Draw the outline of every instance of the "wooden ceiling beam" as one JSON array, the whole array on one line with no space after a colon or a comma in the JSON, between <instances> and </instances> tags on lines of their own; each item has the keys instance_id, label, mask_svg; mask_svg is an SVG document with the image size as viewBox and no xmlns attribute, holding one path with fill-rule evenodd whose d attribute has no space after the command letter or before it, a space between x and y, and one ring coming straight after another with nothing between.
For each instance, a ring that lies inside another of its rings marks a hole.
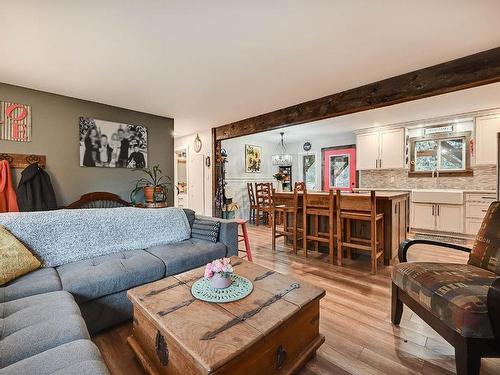
<instances>
[{"instance_id":1,"label":"wooden ceiling beam","mask_svg":"<svg viewBox=\"0 0 500 375\"><path fill-rule=\"evenodd\" d=\"M225 125L214 128L215 141L227 139L309 122L378 108L488 84L500 81L500 47L492 49L429 67L379 81L324 97L295 105Z\"/></svg>"}]
</instances>

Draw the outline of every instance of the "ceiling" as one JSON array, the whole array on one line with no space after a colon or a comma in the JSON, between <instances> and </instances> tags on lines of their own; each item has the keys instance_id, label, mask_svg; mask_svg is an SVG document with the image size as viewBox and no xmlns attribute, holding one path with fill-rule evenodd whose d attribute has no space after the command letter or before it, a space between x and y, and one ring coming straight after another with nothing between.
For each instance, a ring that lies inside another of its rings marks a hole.
<instances>
[{"instance_id":1,"label":"ceiling","mask_svg":"<svg viewBox=\"0 0 500 375\"><path fill-rule=\"evenodd\" d=\"M500 83L488 85L413 101L376 109L288 127L242 137L246 140L255 142L267 139L272 135L271 139L279 140L280 131L285 131L285 139L287 143L302 142L313 139L352 132L356 130L377 126L383 126L407 122L429 120L440 117L458 115L476 111L500 109Z\"/></svg>"},{"instance_id":2,"label":"ceiling","mask_svg":"<svg viewBox=\"0 0 500 375\"><path fill-rule=\"evenodd\" d=\"M327 0L245 1L223 0L204 1L60 0L1 0L0 81L174 118L176 135L182 135L235 121L474 53L500 46L500 0L415 0L411 1L389 0Z\"/></svg>"}]
</instances>

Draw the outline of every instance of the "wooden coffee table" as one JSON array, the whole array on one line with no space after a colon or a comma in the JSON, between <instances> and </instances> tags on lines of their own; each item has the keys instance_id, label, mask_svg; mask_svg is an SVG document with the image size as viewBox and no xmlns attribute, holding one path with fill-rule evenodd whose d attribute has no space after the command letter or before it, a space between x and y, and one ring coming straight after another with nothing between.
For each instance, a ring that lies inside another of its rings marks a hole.
<instances>
[{"instance_id":1,"label":"wooden coffee table","mask_svg":"<svg viewBox=\"0 0 500 375\"><path fill-rule=\"evenodd\" d=\"M291 279L283 275L233 256L232 261L236 273L253 281L254 289L250 295L239 301L219 304L203 302L194 298L190 291L191 285L203 275L203 267L129 290L128 295L134 306L133 334L127 340L144 369L150 374L286 374L295 373L309 360L324 341L324 336L319 333L319 301L325 294L324 290L303 282Z\"/></svg>"}]
</instances>

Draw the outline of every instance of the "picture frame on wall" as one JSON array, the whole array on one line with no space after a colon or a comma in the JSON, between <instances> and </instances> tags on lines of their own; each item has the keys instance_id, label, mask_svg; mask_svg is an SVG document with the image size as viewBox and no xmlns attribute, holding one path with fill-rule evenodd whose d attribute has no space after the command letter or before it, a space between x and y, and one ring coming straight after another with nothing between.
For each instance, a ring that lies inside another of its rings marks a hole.
<instances>
[{"instance_id":1,"label":"picture frame on wall","mask_svg":"<svg viewBox=\"0 0 500 375\"><path fill-rule=\"evenodd\" d=\"M31 110L31 106L23 104L5 101L0 101L0 140L19 142L31 142L32 133Z\"/></svg>"},{"instance_id":2,"label":"picture frame on wall","mask_svg":"<svg viewBox=\"0 0 500 375\"><path fill-rule=\"evenodd\" d=\"M80 143L80 166L85 167L126 168L146 168L148 165L148 145L147 128L141 125L136 125L113 122L84 117L80 117L79 123Z\"/></svg>"},{"instance_id":3,"label":"picture frame on wall","mask_svg":"<svg viewBox=\"0 0 500 375\"><path fill-rule=\"evenodd\" d=\"M261 173L262 154L262 150L261 146L251 145L245 144L245 173Z\"/></svg>"}]
</instances>

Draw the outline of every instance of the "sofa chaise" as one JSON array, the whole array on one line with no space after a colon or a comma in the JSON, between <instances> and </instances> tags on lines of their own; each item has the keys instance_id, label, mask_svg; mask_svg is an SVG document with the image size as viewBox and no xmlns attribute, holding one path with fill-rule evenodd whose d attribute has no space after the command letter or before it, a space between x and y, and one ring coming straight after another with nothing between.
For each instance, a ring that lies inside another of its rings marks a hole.
<instances>
[{"instance_id":1,"label":"sofa chaise","mask_svg":"<svg viewBox=\"0 0 500 375\"><path fill-rule=\"evenodd\" d=\"M89 337L111 326L133 319L132 306L126 295L128 289L197 267L218 258L237 255L237 224L233 221L195 216L199 219L220 221L218 240L213 242L197 238L190 238L177 243L153 246L148 248L118 252L52 267L41 268L18 278L0 288L0 375L39 374L108 374L107 369L97 348ZM191 228L195 219L194 210L184 209Z\"/></svg>"}]
</instances>

